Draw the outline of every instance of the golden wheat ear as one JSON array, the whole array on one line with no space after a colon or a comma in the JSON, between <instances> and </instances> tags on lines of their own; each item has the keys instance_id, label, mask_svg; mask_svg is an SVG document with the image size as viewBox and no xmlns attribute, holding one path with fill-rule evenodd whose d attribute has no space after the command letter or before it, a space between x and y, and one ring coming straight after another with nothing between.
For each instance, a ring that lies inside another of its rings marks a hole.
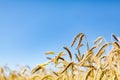
<instances>
[{"instance_id":1,"label":"golden wheat ear","mask_svg":"<svg viewBox=\"0 0 120 80\"><path fill-rule=\"evenodd\" d=\"M84 33L80 33L76 35L73 40L71 44L71 48L73 46L76 41L79 37L79 36L83 34Z\"/></svg>"},{"instance_id":2,"label":"golden wheat ear","mask_svg":"<svg viewBox=\"0 0 120 80\"><path fill-rule=\"evenodd\" d=\"M44 53L47 55L50 54L56 54L52 51L49 51Z\"/></svg>"},{"instance_id":3,"label":"golden wheat ear","mask_svg":"<svg viewBox=\"0 0 120 80\"><path fill-rule=\"evenodd\" d=\"M81 46L81 44L83 37L86 35L82 34L81 34L79 38L79 39L76 49L79 49Z\"/></svg>"},{"instance_id":4,"label":"golden wheat ear","mask_svg":"<svg viewBox=\"0 0 120 80\"><path fill-rule=\"evenodd\" d=\"M115 34L112 34L112 37L117 41L119 41L117 37L116 38Z\"/></svg>"},{"instance_id":5,"label":"golden wheat ear","mask_svg":"<svg viewBox=\"0 0 120 80\"><path fill-rule=\"evenodd\" d=\"M95 44L101 40L102 38L102 36L100 36L94 40L94 44Z\"/></svg>"},{"instance_id":6,"label":"golden wheat ear","mask_svg":"<svg viewBox=\"0 0 120 80\"><path fill-rule=\"evenodd\" d=\"M62 47L68 52L70 59L71 61L72 59L72 54L70 50L66 47Z\"/></svg>"}]
</instances>

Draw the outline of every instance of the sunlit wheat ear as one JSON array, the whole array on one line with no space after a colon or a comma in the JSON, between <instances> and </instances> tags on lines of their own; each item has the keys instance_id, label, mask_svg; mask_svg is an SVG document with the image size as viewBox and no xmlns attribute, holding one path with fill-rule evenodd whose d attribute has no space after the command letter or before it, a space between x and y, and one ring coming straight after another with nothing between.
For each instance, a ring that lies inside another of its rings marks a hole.
<instances>
[{"instance_id":1,"label":"sunlit wheat ear","mask_svg":"<svg viewBox=\"0 0 120 80\"><path fill-rule=\"evenodd\" d=\"M37 65L36 67L31 70L31 74L33 74L41 69L42 69L44 68L40 65Z\"/></svg>"},{"instance_id":2,"label":"sunlit wheat ear","mask_svg":"<svg viewBox=\"0 0 120 80\"><path fill-rule=\"evenodd\" d=\"M76 58L78 61L79 63L80 61L80 59L78 55L76 54L75 53Z\"/></svg>"},{"instance_id":3,"label":"sunlit wheat ear","mask_svg":"<svg viewBox=\"0 0 120 80\"><path fill-rule=\"evenodd\" d=\"M96 47L97 46L93 46L89 51L90 52L92 52Z\"/></svg>"},{"instance_id":4,"label":"sunlit wheat ear","mask_svg":"<svg viewBox=\"0 0 120 80\"><path fill-rule=\"evenodd\" d=\"M60 71L60 74L64 73L73 63L74 62L70 62L65 68L61 73Z\"/></svg>"},{"instance_id":5,"label":"sunlit wheat ear","mask_svg":"<svg viewBox=\"0 0 120 80\"><path fill-rule=\"evenodd\" d=\"M97 47L100 47L102 45L103 41L103 39L102 39L94 45Z\"/></svg>"},{"instance_id":6,"label":"sunlit wheat ear","mask_svg":"<svg viewBox=\"0 0 120 80\"><path fill-rule=\"evenodd\" d=\"M88 54L91 54L87 61L88 61L89 64L92 64L92 58L94 54L93 55L94 51L93 51L96 47L97 46L93 46L91 49L87 50L87 53L86 58Z\"/></svg>"},{"instance_id":7,"label":"sunlit wheat ear","mask_svg":"<svg viewBox=\"0 0 120 80\"><path fill-rule=\"evenodd\" d=\"M81 57L81 54L79 48L78 51L78 56Z\"/></svg>"},{"instance_id":8,"label":"sunlit wheat ear","mask_svg":"<svg viewBox=\"0 0 120 80\"><path fill-rule=\"evenodd\" d=\"M94 44L95 44L101 40L102 38L102 36L99 36L98 38L94 40Z\"/></svg>"},{"instance_id":9,"label":"sunlit wheat ear","mask_svg":"<svg viewBox=\"0 0 120 80\"><path fill-rule=\"evenodd\" d=\"M62 47L68 52L70 59L71 60L72 60L72 56L71 51L66 47Z\"/></svg>"},{"instance_id":10,"label":"sunlit wheat ear","mask_svg":"<svg viewBox=\"0 0 120 80\"><path fill-rule=\"evenodd\" d=\"M63 54L63 52L61 52L55 57L56 58L52 60L55 62L53 63L58 64L59 57L60 58Z\"/></svg>"},{"instance_id":11,"label":"sunlit wheat ear","mask_svg":"<svg viewBox=\"0 0 120 80\"><path fill-rule=\"evenodd\" d=\"M41 69L45 69L43 68L51 62L45 62L47 63L39 64L34 68L31 70L31 74L33 74Z\"/></svg>"},{"instance_id":12,"label":"sunlit wheat ear","mask_svg":"<svg viewBox=\"0 0 120 80\"><path fill-rule=\"evenodd\" d=\"M79 36L83 34L84 33L80 33L76 35L73 40L71 46L72 47L76 41L79 37Z\"/></svg>"},{"instance_id":13,"label":"sunlit wheat ear","mask_svg":"<svg viewBox=\"0 0 120 80\"><path fill-rule=\"evenodd\" d=\"M103 80L102 79L105 73L105 71L102 71L100 75L100 76L99 80Z\"/></svg>"},{"instance_id":14,"label":"sunlit wheat ear","mask_svg":"<svg viewBox=\"0 0 120 80\"><path fill-rule=\"evenodd\" d=\"M83 53L82 56L81 55L80 60L82 60L83 59L85 55Z\"/></svg>"},{"instance_id":15,"label":"sunlit wheat ear","mask_svg":"<svg viewBox=\"0 0 120 80\"><path fill-rule=\"evenodd\" d=\"M87 53L84 58L80 61L79 66L81 66L90 58L91 54L91 52L87 52Z\"/></svg>"},{"instance_id":16,"label":"sunlit wheat ear","mask_svg":"<svg viewBox=\"0 0 120 80\"><path fill-rule=\"evenodd\" d=\"M88 80L88 78L90 74L93 70L94 69L89 69L89 70L86 74L83 80Z\"/></svg>"},{"instance_id":17,"label":"sunlit wheat ear","mask_svg":"<svg viewBox=\"0 0 120 80\"><path fill-rule=\"evenodd\" d=\"M87 37L84 35L86 41L86 45L87 51L88 51L90 47L89 46Z\"/></svg>"},{"instance_id":18,"label":"sunlit wheat ear","mask_svg":"<svg viewBox=\"0 0 120 80\"><path fill-rule=\"evenodd\" d=\"M120 45L116 42L114 42L112 43L114 47L119 48L120 48Z\"/></svg>"},{"instance_id":19,"label":"sunlit wheat ear","mask_svg":"<svg viewBox=\"0 0 120 80\"><path fill-rule=\"evenodd\" d=\"M61 57L59 57L60 60L65 61L65 59Z\"/></svg>"},{"instance_id":20,"label":"sunlit wheat ear","mask_svg":"<svg viewBox=\"0 0 120 80\"><path fill-rule=\"evenodd\" d=\"M80 49L79 48L81 45L82 40L85 35L83 34L81 34L77 45L76 49Z\"/></svg>"},{"instance_id":21,"label":"sunlit wheat ear","mask_svg":"<svg viewBox=\"0 0 120 80\"><path fill-rule=\"evenodd\" d=\"M39 64L43 67L47 66L50 62L50 61L46 62L45 62L41 64Z\"/></svg>"},{"instance_id":22,"label":"sunlit wheat ear","mask_svg":"<svg viewBox=\"0 0 120 80\"><path fill-rule=\"evenodd\" d=\"M112 37L117 41L119 41L117 37L113 34L112 33Z\"/></svg>"},{"instance_id":23,"label":"sunlit wheat ear","mask_svg":"<svg viewBox=\"0 0 120 80\"><path fill-rule=\"evenodd\" d=\"M46 55L51 54L56 54L54 52L50 51L49 52L45 52Z\"/></svg>"},{"instance_id":24,"label":"sunlit wheat ear","mask_svg":"<svg viewBox=\"0 0 120 80\"><path fill-rule=\"evenodd\" d=\"M96 57L100 57L104 51L103 49L111 43L107 43L105 44L100 48L95 56ZM102 52L101 53L101 51L102 51Z\"/></svg>"}]
</instances>

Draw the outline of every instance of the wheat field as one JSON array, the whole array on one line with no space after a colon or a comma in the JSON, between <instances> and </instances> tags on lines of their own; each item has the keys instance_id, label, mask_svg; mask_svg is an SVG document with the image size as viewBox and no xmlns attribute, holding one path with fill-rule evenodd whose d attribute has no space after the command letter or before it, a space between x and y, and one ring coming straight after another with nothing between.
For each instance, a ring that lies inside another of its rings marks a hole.
<instances>
[{"instance_id":1,"label":"wheat field","mask_svg":"<svg viewBox=\"0 0 120 80\"><path fill-rule=\"evenodd\" d=\"M112 36L113 41L109 42L108 42L101 36L100 36L93 41L93 43L92 47L89 46L88 41L86 35L82 33L78 33L74 38L70 46L70 47L75 48L75 51L77 52L72 52L68 47L64 46L63 45L63 49L66 51L61 51L57 54L51 51L44 54L48 56L51 55L55 55L53 58L47 57L48 61L42 64L38 64L32 69L28 71L28 67L24 67L20 70L19 71L7 69L6 67L0 67L0 80L120 80L120 42L118 38L113 33ZM54 65L54 69L50 69L46 66L51 65L51 64ZM84 47L86 51L82 52L81 53L81 48Z\"/></svg>"}]
</instances>

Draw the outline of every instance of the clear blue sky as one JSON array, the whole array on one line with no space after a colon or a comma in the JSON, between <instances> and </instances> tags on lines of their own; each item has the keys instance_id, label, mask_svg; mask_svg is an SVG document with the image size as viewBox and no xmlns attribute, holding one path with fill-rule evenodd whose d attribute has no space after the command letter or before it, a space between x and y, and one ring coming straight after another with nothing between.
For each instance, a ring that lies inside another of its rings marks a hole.
<instances>
[{"instance_id":1,"label":"clear blue sky","mask_svg":"<svg viewBox=\"0 0 120 80\"><path fill-rule=\"evenodd\" d=\"M102 1L77 1L73 0L69 1L65 0L59 1L52 0L47 1L29 0L14 0L8 1L0 1L0 65L3 65L7 63L10 67L16 64L28 65L33 66L39 63L46 61L45 57L43 53L47 51L54 51L57 53L61 50L63 50L62 46L69 46L73 38L77 33L82 32L86 34L90 43L97 37L101 35L105 37L108 41L112 37L110 37L112 33L114 33L118 36L120 36L120 2L118 1L112 0L108 2L107 0Z\"/></svg>"}]
</instances>

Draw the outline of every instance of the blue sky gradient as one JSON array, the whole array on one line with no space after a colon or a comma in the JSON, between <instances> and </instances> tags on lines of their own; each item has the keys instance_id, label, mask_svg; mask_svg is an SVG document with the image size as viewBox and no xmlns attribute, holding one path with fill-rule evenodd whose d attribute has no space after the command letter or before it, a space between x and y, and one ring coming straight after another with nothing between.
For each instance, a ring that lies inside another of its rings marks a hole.
<instances>
[{"instance_id":1,"label":"blue sky gradient","mask_svg":"<svg viewBox=\"0 0 120 80\"><path fill-rule=\"evenodd\" d=\"M51 0L47 1L28 0L24 0L18 1L13 0L9 1L0 1L0 65L3 65L8 64L9 66L13 66L17 64L27 65L34 66L39 63L46 61L45 57L44 52L49 51L53 51L57 53L62 50L63 50L63 46L70 46L70 44L73 38L77 33L81 32L85 33L88 39L90 44L92 43L94 39L101 35L105 37L108 41L110 41L112 32L113 33L120 37L120 32L119 34L120 28L120 1L115 0L117 1L112 0L108 2L107 0L103 1L93 1L95 0L89 1L73 1L75 0L67 1L68 0L60 1Z\"/></svg>"}]
</instances>

